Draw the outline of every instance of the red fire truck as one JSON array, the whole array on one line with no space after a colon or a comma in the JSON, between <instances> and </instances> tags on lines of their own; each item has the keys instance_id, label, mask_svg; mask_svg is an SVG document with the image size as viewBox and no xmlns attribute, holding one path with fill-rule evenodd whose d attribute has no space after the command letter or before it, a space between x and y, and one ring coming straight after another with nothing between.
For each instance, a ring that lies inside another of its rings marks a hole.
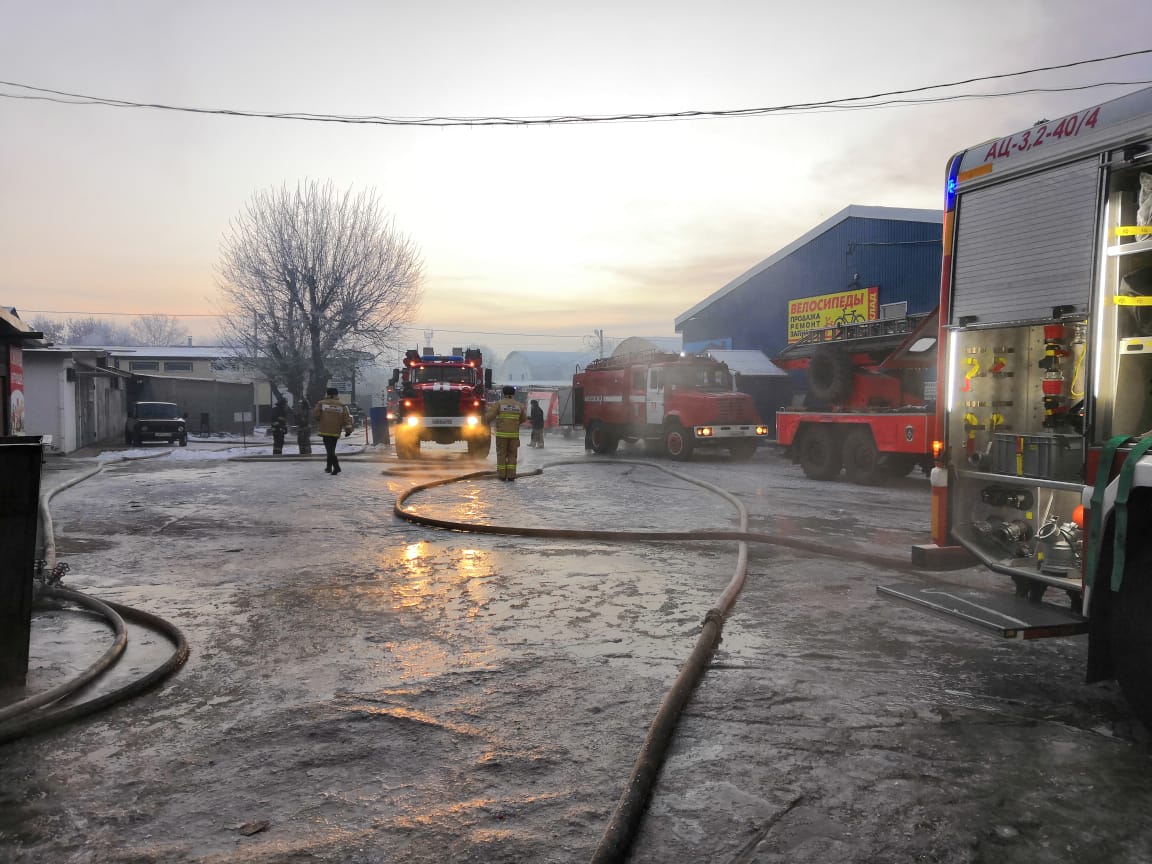
<instances>
[{"instance_id":1,"label":"red fire truck","mask_svg":"<svg viewBox=\"0 0 1152 864\"><path fill-rule=\"evenodd\" d=\"M934 313L842 324L815 330L783 349L773 361L782 368L807 370L809 393L821 407L780 409L776 416L777 440L810 479L832 480L844 470L850 482L875 483L891 476L905 476L918 465L930 468L932 441L936 438L935 381L926 381L926 372L936 366L938 323Z\"/></svg>"},{"instance_id":2,"label":"red fire truck","mask_svg":"<svg viewBox=\"0 0 1152 864\"><path fill-rule=\"evenodd\" d=\"M393 423L396 452L401 460L419 457L421 441L448 444L466 441L470 457L486 458L491 448L491 432L484 420L487 390L491 389L492 371L484 368L480 349L454 349L450 355L437 355L430 347L421 352L411 349L406 352L402 369L394 369L390 384L396 395Z\"/></svg>"},{"instance_id":3,"label":"red fire truck","mask_svg":"<svg viewBox=\"0 0 1152 864\"><path fill-rule=\"evenodd\" d=\"M621 440L632 442L639 440L677 460L689 460L697 447L725 447L733 459L749 459L769 432L761 423L750 395L736 391L727 365L708 356L650 352L595 360L573 377L574 423L584 425L586 448L602 455L615 452Z\"/></svg>"},{"instance_id":4,"label":"red fire truck","mask_svg":"<svg viewBox=\"0 0 1152 864\"><path fill-rule=\"evenodd\" d=\"M1150 88L973 147L952 157L947 174L939 354L938 459L931 473L933 539L938 550L958 544L992 570L1014 580L1017 597L1038 604L1047 587L1065 590L1089 634L1088 681L1116 678L1139 718L1152 728L1152 456L1152 317L1152 92Z\"/></svg>"}]
</instances>

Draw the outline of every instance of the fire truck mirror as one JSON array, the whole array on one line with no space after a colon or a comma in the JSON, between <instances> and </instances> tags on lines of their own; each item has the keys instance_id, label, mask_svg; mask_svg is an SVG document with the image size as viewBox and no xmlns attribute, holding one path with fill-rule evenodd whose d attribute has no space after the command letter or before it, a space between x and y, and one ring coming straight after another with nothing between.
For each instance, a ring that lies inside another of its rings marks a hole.
<instances>
[{"instance_id":1,"label":"fire truck mirror","mask_svg":"<svg viewBox=\"0 0 1152 864\"><path fill-rule=\"evenodd\" d=\"M400 377L400 371L397 367L392 370L392 375L389 381L389 386L394 386L398 381Z\"/></svg>"},{"instance_id":2,"label":"fire truck mirror","mask_svg":"<svg viewBox=\"0 0 1152 864\"><path fill-rule=\"evenodd\" d=\"M492 389L492 368L486 368L484 374L484 384L487 389Z\"/></svg>"}]
</instances>

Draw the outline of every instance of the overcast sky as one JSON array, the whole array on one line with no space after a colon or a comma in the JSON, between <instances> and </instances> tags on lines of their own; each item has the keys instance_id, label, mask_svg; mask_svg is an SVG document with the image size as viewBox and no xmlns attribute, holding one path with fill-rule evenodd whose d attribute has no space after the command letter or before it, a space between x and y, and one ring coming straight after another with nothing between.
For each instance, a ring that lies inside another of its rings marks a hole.
<instances>
[{"instance_id":1,"label":"overcast sky","mask_svg":"<svg viewBox=\"0 0 1152 864\"><path fill-rule=\"evenodd\" d=\"M204 315L218 311L214 272L223 233L254 191L310 178L376 191L399 228L420 246L426 265L425 300L410 339L414 346L430 328L436 349L481 342L498 350L578 350L597 328L609 338L673 334L673 318L824 219L851 204L940 209L945 161L958 150L1139 88L1129 86L906 107L752 118L507 128L419 128L310 123L0 99L0 302L21 312ZM1022 70L1152 47L1152 4L1104 0L999 0L824 2L642 0L349 2L16 2L0 0L0 80L92 95L203 108L399 116L553 116L739 109L845 97ZM1152 54L1140 57L944 91L989 93L1028 87L1152 79ZM211 318L187 319L198 343L212 342ZM0 85L0 93L28 95L28 91Z\"/></svg>"}]
</instances>

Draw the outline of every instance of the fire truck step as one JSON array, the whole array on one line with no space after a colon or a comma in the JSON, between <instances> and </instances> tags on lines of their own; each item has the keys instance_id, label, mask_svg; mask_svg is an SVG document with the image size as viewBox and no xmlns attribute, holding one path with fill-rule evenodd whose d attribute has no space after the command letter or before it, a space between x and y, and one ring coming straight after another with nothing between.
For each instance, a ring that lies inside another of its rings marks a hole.
<instances>
[{"instance_id":1,"label":"fire truck step","mask_svg":"<svg viewBox=\"0 0 1152 864\"><path fill-rule=\"evenodd\" d=\"M904 583L890 586L878 586L877 591L880 595L917 606L946 617L957 618L975 626L990 630L1005 638L1028 639L1075 635L1087 632L1087 619L1064 607L1045 602L1034 603L1007 593L997 592L948 583Z\"/></svg>"}]
</instances>

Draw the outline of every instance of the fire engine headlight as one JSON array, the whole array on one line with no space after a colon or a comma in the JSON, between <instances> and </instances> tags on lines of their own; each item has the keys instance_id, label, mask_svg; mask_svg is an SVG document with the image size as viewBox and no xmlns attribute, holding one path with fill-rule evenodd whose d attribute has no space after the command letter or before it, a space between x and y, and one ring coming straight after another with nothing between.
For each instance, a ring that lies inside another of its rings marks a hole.
<instances>
[{"instance_id":1,"label":"fire engine headlight","mask_svg":"<svg viewBox=\"0 0 1152 864\"><path fill-rule=\"evenodd\" d=\"M406 424L413 427L418 426L420 422L420 417L413 415L406 418Z\"/></svg>"},{"instance_id":2,"label":"fire engine headlight","mask_svg":"<svg viewBox=\"0 0 1152 864\"><path fill-rule=\"evenodd\" d=\"M470 415L466 418L466 422L469 427L473 427L477 426L479 422L478 418L474 415Z\"/></svg>"},{"instance_id":3,"label":"fire engine headlight","mask_svg":"<svg viewBox=\"0 0 1152 864\"><path fill-rule=\"evenodd\" d=\"M713 431L712 427L697 427L696 431L697 437L713 437Z\"/></svg>"},{"instance_id":4,"label":"fire engine headlight","mask_svg":"<svg viewBox=\"0 0 1152 864\"><path fill-rule=\"evenodd\" d=\"M765 426L756 426L755 430L755 434L759 436L766 435L768 434L768 428Z\"/></svg>"},{"instance_id":5,"label":"fire engine headlight","mask_svg":"<svg viewBox=\"0 0 1152 864\"><path fill-rule=\"evenodd\" d=\"M390 411L386 413L386 418L388 421L392 421L396 418L393 412Z\"/></svg>"}]
</instances>

